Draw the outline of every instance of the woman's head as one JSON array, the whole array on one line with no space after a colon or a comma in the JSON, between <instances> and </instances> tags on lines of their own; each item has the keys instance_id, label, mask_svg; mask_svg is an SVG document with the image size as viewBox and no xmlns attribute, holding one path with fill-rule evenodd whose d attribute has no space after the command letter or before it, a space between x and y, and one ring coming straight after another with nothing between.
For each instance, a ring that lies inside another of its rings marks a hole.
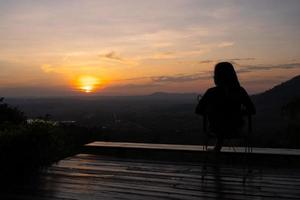
<instances>
[{"instance_id":1,"label":"woman's head","mask_svg":"<svg viewBox=\"0 0 300 200\"><path fill-rule=\"evenodd\" d=\"M214 81L216 85L216 86L227 87L239 87L240 85L239 81L233 66L231 63L227 62L221 62L217 64L216 64L214 72Z\"/></svg>"}]
</instances>

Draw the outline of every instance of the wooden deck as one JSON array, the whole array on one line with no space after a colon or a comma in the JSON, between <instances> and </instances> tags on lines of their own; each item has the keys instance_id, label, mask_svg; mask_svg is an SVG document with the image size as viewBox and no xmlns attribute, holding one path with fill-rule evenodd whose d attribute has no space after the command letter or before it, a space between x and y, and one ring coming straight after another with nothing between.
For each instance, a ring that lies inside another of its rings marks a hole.
<instances>
[{"instance_id":1,"label":"wooden deck","mask_svg":"<svg viewBox=\"0 0 300 200\"><path fill-rule=\"evenodd\" d=\"M117 155L107 154L89 154L83 153L67 158L52 166L41 174L38 178L29 182L21 183L15 183L7 189L3 190L0 195L0 199L39 199L43 200L56 199L120 199L129 200L184 199L189 200L198 199L247 199L251 200L262 199L272 200L281 199L300 199L300 168L288 164L279 168L270 166L253 165L250 169L241 164L241 165L227 163L206 163L195 161L180 161L182 156L185 151L194 151L197 146L175 146L161 145L118 143L94 143L87 146L101 147L106 145L111 148L115 147L140 149L140 151L147 149L147 145L151 148L158 151L167 151L171 149L176 151L178 160L162 160L158 159L154 160L147 157L142 159L129 156L125 157ZM294 157L299 156L296 152L292 153ZM264 152L260 152L261 156L265 156ZM199 151L202 152L200 147Z\"/></svg>"}]
</instances>

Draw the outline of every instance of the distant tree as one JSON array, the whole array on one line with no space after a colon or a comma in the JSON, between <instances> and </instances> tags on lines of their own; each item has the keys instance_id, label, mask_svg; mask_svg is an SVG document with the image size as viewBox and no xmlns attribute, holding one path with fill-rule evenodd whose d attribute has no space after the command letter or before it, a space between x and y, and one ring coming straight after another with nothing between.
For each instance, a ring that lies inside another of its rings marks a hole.
<instances>
[{"instance_id":1,"label":"distant tree","mask_svg":"<svg viewBox=\"0 0 300 200\"><path fill-rule=\"evenodd\" d=\"M298 98L297 98L293 100L284 106L282 107L282 111L284 115L288 117L289 119L293 121L293 120L297 120L300 116L300 97Z\"/></svg>"},{"instance_id":2,"label":"distant tree","mask_svg":"<svg viewBox=\"0 0 300 200\"><path fill-rule=\"evenodd\" d=\"M6 123L13 124L20 124L25 122L26 121L26 117L23 112L18 109L19 108L13 107L11 106L6 103L4 103L4 97L0 98L0 124Z\"/></svg>"},{"instance_id":3,"label":"distant tree","mask_svg":"<svg viewBox=\"0 0 300 200\"><path fill-rule=\"evenodd\" d=\"M289 102L289 103L282 107L282 112L283 116L287 119L288 125L286 133L290 144L294 147L295 147L299 148L300 146L300 122L300 98L297 98L293 100Z\"/></svg>"}]
</instances>

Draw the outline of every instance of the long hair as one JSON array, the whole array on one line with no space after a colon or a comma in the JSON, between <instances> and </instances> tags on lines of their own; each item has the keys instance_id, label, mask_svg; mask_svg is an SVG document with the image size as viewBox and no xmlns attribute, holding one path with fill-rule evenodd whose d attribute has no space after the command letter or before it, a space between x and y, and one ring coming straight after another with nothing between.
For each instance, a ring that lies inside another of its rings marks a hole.
<instances>
[{"instance_id":1,"label":"long hair","mask_svg":"<svg viewBox=\"0 0 300 200\"><path fill-rule=\"evenodd\" d=\"M232 64L228 62L221 62L217 64L216 64L214 72L214 81L216 86L221 87L231 87L229 88L236 87L240 87L240 84L236 73Z\"/></svg>"}]
</instances>

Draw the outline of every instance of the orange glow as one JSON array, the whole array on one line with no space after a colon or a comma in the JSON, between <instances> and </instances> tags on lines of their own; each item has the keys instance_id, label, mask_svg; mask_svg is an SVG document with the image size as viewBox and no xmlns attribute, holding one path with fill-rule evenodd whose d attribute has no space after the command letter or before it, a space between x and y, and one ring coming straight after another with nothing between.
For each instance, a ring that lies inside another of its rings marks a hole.
<instances>
[{"instance_id":1,"label":"orange glow","mask_svg":"<svg viewBox=\"0 0 300 200\"><path fill-rule=\"evenodd\" d=\"M91 93L95 91L100 84L101 83L99 79L97 77L89 76L82 76L80 77L79 77L77 81L78 89L83 92L87 93Z\"/></svg>"}]
</instances>

